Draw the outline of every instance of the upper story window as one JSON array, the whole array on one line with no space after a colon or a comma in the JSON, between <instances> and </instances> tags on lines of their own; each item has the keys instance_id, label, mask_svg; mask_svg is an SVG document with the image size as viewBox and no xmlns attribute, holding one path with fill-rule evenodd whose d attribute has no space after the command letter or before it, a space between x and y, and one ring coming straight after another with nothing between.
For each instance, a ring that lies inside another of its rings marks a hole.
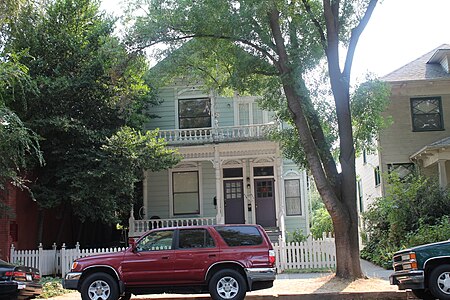
<instances>
[{"instance_id":1,"label":"upper story window","mask_svg":"<svg viewBox=\"0 0 450 300\"><path fill-rule=\"evenodd\" d=\"M421 98L411 98L411 107L412 119L413 131L429 131L442 130L444 129L443 125L442 108L441 97L423 97Z\"/></svg>"},{"instance_id":2,"label":"upper story window","mask_svg":"<svg viewBox=\"0 0 450 300\"><path fill-rule=\"evenodd\" d=\"M381 183L381 178L380 167L378 166L374 168L374 172L375 186L379 186Z\"/></svg>"},{"instance_id":3,"label":"upper story window","mask_svg":"<svg viewBox=\"0 0 450 300\"><path fill-rule=\"evenodd\" d=\"M211 98L197 98L195 99L179 99L178 106L179 129L198 128L207 128L211 127Z\"/></svg>"},{"instance_id":4,"label":"upper story window","mask_svg":"<svg viewBox=\"0 0 450 300\"><path fill-rule=\"evenodd\" d=\"M240 97L236 100L235 111L235 125L246 125L261 124L268 123L269 117L269 113L261 109L255 101L255 97Z\"/></svg>"}]
</instances>

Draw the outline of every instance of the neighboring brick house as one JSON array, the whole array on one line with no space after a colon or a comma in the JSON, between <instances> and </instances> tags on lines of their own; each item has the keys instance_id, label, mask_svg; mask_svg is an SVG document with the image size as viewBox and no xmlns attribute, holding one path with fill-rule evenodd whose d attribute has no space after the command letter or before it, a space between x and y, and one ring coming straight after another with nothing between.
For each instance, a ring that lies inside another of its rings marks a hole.
<instances>
[{"instance_id":1,"label":"neighboring brick house","mask_svg":"<svg viewBox=\"0 0 450 300\"><path fill-rule=\"evenodd\" d=\"M450 75L449 71L450 59L450 45L444 44L402 67L380 78L391 85L391 99L385 114L391 118L392 124L379 134L378 149L375 153L364 155L357 158L358 194L360 198L360 210L364 211L375 198L384 195L386 187L385 180L381 174L395 170L402 176L408 174L416 164L425 174L438 177L441 187L447 186L450 179Z\"/></svg>"},{"instance_id":2,"label":"neighboring brick house","mask_svg":"<svg viewBox=\"0 0 450 300\"><path fill-rule=\"evenodd\" d=\"M161 117L150 120L145 129L159 129L159 135L167 141L170 146L179 148L184 159L174 168L157 172L145 172L143 206L139 213L141 220L130 219L130 236L136 236L146 229L154 227L208 223L228 224L233 223L260 224L273 234L275 238L280 234L285 238L287 231L291 233L299 229L306 235L309 231L309 222L306 172L290 161L283 158L279 144L269 139L268 130L277 126L272 112L264 111L259 108L255 97L222 97L213 92L205 92L203 86L197 84L178 83L160 90L162 104L153 108L151 112Z\"/></svg>"},{"instance_id":3,"label":"neighboring brick house","mask_svg":"<svg viewBox=\"0 0 450 300\"><path fill-rule=\"evenodd\" d=\"M15 247L19 249L33 249L37 248L37 231L36 226L37 222L38 208L37 203L31 200L28 192L19 189L9 185L8 187L2 194L2 201L11 208L11 209L7 215L1 214L4 216L0 218L0 259L9 260L9 253L11 244L14 243Z\"/></svg>"}]
</instances>

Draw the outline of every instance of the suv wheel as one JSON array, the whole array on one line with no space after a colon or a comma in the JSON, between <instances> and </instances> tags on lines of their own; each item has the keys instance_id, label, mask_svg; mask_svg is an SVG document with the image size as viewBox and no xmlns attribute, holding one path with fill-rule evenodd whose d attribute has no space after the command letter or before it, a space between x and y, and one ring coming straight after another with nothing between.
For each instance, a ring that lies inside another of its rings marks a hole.
<instances>
[{"instance_id":1,"label":"suv wheel","mask_svg":"<svg viewBox=\"0 0 450 300\"><path fill-rule=\"evenodd\" d=\"M116 282L113 277L108 274L104 273L95 273L88 276L82 283L80 292L83 300L115 300L119 299L118 286Z\"/></svg>"},{"instance_id":2,"label":"suv wheel","mask_svg":"<svg viewBox=\"0 0 450 300\"><path fill-rule=\"evenodd\" d=\"M213 275L209 283L209 290L211 297L215 300L241 300L245 298L246 292L247 287L244 279L242 275L238 272L234 270L228 269L219 271Z\"/></svg>"},{"instance_id":3,"label":"suv wheel","mask_svg":"<svg viewBox=\"0 0 450 300\"><path fill-rule=\"evenodd\" d=\"M431 273L429 279L429 288L432 295L439 299L444 300L450 300L450 265L442 265L435 268Z\"/></svg>"}]
</instances>

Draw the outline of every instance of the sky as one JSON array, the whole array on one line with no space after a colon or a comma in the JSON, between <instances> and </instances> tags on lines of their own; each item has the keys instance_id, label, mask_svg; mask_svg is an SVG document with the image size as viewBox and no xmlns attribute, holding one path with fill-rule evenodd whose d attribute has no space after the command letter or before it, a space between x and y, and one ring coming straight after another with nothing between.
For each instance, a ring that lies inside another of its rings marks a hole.
<instances>
[{"instance_id":1,"label":"sky","mask_svg":"<svg viewBox=\"0 0 450 300\"><path fill-rule=\"evenodd\" d=\"M450 44L450 30L449 22L450 0L380 0L365 30L361 36L355 54L352 73L352 80L363 80L365 74L369 72L379 76L384 76L443 44ZM120 6L121 0L103 0L101 7L109 12L118 16L121 10Z\"/></svg>"}]
</instances>

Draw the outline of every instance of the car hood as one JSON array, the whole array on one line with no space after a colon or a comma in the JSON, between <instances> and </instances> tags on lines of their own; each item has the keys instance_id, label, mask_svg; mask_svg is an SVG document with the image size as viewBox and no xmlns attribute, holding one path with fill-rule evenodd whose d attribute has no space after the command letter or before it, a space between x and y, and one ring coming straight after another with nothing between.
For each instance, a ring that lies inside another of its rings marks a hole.
<instances>
[{"instance_id":1,"label":"car hood","mask_svg":"<svg viewBox=\"0 0 450 300\"><path fill-rule=\"evenodd\" d=\"M412 252L419 252L430 249L431 248L439 249L442 248L448 248L450 245L450 240L446 241L445 241L420 245L406 249L397 252L394 254L398 254Z\"/></svg>"}]
</instances>

